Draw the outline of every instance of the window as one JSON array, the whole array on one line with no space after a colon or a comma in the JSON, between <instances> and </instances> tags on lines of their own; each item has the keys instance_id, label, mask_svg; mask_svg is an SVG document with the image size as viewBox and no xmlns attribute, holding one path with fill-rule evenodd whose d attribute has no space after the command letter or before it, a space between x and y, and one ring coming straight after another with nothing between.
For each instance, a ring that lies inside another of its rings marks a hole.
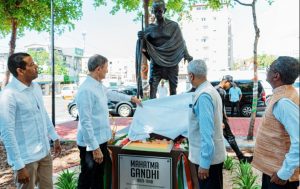
<instances>
[{"instance_id":1,"label":"window","mask_svg":"<svg viewBox=\"0 0 300 189\"><path fill-rule=\"evenodd\" d=\"M204 17L201 18L202 21L206 21L206 18Z\"/></svg>"},{"instance_id":2,"label":"window","mask_svg":"<svg viewBox=\"0 0 300 189\"><path fill-rule=\"evenodd\" d=\"M202 43L205 43L208 39L207 35L206 37L205 35L201 40Z\"/></svg>"}]
</instances>

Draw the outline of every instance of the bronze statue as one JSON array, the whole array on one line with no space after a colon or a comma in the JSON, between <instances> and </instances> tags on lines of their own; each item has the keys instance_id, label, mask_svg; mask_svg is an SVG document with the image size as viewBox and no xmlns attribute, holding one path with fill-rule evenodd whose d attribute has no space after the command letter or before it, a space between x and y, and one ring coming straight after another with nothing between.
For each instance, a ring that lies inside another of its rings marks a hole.
<instances>
[{"instance_id":1,"label":"bronze statue","mask_svg":"<svg viewBox=\"0 0 300 189\"><path fill-rule=\"evenodd\" d=\"M189 62L193 59L189 54L186 47L179 25L175 22L164 17L164 14L166 10L165 3L163 0L154 0L152 7L152 12L155 16L155 22L151 24L143 31L139 31L138 34L139 39L143 41L143 52L150 61L150 78L149 82L150 86L150 98L156 98L157 88L161 79L168 80L170 85L170 95L176 94L176 90L178 82L178 70L179 72L178 64L183 58Z\"/></svg>"}]
</instances>

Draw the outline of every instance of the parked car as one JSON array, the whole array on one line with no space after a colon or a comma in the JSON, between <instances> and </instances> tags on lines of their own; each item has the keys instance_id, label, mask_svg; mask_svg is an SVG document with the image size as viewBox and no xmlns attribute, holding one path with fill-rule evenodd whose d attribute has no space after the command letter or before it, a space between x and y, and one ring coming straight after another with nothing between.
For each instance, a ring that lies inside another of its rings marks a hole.
<instances>
[{"instance_id":1,"label":"parked car","mask_svg":"<svg viewBox=\"0 0 300 189\"><path fill-rule=\"evenodd\" d=\"M122 116L120 117L127 117L132 116L136 108L136 104L133 103L129 101L108 101L108 106L110 114ZM76 105L76 101L74 100L68 104L68 111L71 116L75 118L78 118L78 111ZM128 95L135 96L136 96L137 92L137 88L135 87L124 87L117 90L117 91Z\"/></svg>"},{"instance_id":2,"label":"parked car","mask_svg":"<svg viewBox=\"0 0 300 189\"><path fill-rule=\"evenodd\" d=\"M253 80L234 80L234 81L241 90L242 92L242 98L239 105L240 105L240 116L246 117L250 117L251 115L252 108L253 92ZM264 90L264 88L262 84L262 81L258 81L258 97L257 108L257 112L264 112L266 108L266 94ZM226 111L227 113L231 112L231 107L229 99L229 90L227 90L226 93L225 105ZM215 86L219 84L219 81L211 81L212 85Z\"/></svg>"},{"instance_id":3,"label":"parked car","mask_svg":"<svg viewBox=\"0 0 300 189\"><path fill-rule=\"evenodd\" d=\"M77 92L77 86L75 85L70 85L62 87L61 91L61 95L63 99L74 99L75 96Z\"/></svg>"}]
</instances>

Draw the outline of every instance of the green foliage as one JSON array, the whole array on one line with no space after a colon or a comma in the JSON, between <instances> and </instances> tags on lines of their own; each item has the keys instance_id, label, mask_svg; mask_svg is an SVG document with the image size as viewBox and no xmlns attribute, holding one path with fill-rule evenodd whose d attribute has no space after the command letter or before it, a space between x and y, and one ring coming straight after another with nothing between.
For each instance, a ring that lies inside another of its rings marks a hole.
<instances>
[{"instance_id":1,"label":"green foliage","mask_svg":"<svg viewBox=\"0 0 300 189\"><path fill-rule=\"evenodd\" d=\"M261 54L263 55L258 55L257 58L258 67L260 67L264 68L271 65L271 64L277 57L273 55Z\"/></svg>"},{"instance_id":2,"label":"green foliage","mask_svg":"<svg viewBox=\"0 0 300 189\"><path fill-rule=\"evenodd\" d=\"M277 56L266 54L260 54L258 55L257 56L257 62L258 68L266 68L266 67L271 65L271 64L277 57ZM245 62L246 63L253 63L254 59L253 57L249 58L246 58L248 59L237 61L239 62L234 63L233 69L236 70L241 68L242 67L246 66Z\"/></svg>"},{"instance_id":3,"label":"green foliage","mask_svg":"<svg viewBox=\"0 0 300 189\"><path fill-rule=\"evenodd\" d=\"M190 11L191 10L193 5L198 4L204 4L206 3L210 8L217 9L221 8L223 4L218 0L168 0L166 6L167 9L166 16L169 17L177 16L179 20L181 19L183 15L184 15L188 16ZM111 9L111 14L115 14L122 9L126 12L136 12L138 17L134 20L136 20L141 17L142 14L144 10L143 9L143 3L147 0L112 0L113 4L112 11ZM106 0L94 0L94 6L97 7L104 5L108 5ZM151 12L152 0L149 0L149 12Z\"/></svg>"},{"instance_id":4,"label":"green foliage","mask_svg":"<svg viewBox=\"0 0 300 189\"><path fill-rule=\"evenodd\" d=\"M224 169L228 170L232 170L234 164L233 161L233 157L227 156L226 160L225 160L223 165Z\"/></svg>"},{"instance_id":5,"label":"green foliage","mask_svg":"<svg viewBox=\"0 0 300 189\"><path fill-rule=\"evenodd\" d=\"M77 187L77 179L76 172L67 170L63 170L63 171L59 176L57 179L56 183L53 185L55 185L57 189L76 189Z\"/></svg>"},{"instance_id":6,"label":"green foliage","mask_svg":"<svg viewBox=\"0 0 300 189\"><path fill-rule=\"evenodd\" d=\"M50 63L50 55L47 51L43 50L38 51L34 50L29 50L28 52L32 57L35 62L39 67L39 73L51 75L52 73L52 66ZM58 75L62 75L67 76L68 74L65 63L63 60L63 56L61 55L56 51L55 52L55 74Z\"/></svg>"},{"instance_id":7,"label":"green foliage","mask_svg":"<svg viewBox=\"0 0 300 189\"><path fill-rule=\"evenodd\" d=\"M40 1L26 0L21 1L19 0L0 0L0 15L1 19L0 30L0 36L5 36L12 32L11 26L12 20L17 21L17 35L22 36L25 30L32 30L40 32L43 31L50 31L51 9L49 0L38 0ZM81 19L82 14L82 0L54 0L55 20L55 28L58 33L62 33L66 29L70 30L74 29L74 25L72 21Z\"/></svg>"},{"instance_id":8,"label":"green foliage","mask_svg":"<svg viewBox=\"0 0 300 189\"><path fill-rule=\"evenodd\" d=\"M260 186L256 184L256 182L257 176L255 175L254 174L252 170L251 164L247 163L237 163L239 164L235 164L235 175L233 179L233 183L234 189L259 189L260 187Z\"/></svg>"}]
</instances>

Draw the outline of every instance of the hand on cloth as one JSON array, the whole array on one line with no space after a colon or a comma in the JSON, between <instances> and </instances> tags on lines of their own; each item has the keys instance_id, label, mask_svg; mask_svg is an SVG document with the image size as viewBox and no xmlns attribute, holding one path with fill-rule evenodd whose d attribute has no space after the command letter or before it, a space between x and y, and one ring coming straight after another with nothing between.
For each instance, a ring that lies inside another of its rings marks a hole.
<instances>
[{"instance_id":1,"label":"hand on cloth","mask_svg":"<svg viewBox=\"0 0 300 189\"><path fill-rule=\"evenodd\" d=\"M136 103L138 106L143 107L142 104L141 100L134 96L131 98L131 102Z\"/></svg>"}]
</instances>

